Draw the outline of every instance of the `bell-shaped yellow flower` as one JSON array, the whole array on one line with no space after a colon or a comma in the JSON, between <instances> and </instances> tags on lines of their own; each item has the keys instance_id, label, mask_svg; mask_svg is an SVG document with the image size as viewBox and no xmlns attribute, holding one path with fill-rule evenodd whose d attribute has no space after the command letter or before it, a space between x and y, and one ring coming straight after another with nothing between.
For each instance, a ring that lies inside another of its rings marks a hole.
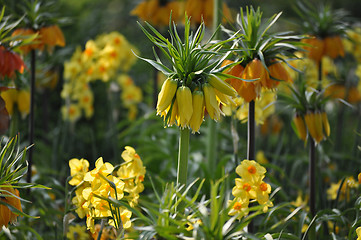
<instances>
[{"instance_id":1,"label":"bell-shaped yellow flower","mask_svg":"<svg viewBox=\"0 0 361 240\"><path fill-rule=\"evenodd\" d=\"M192 116L193 112L192 95L191 91L188 87L184 86L180 86L182 87L179 87L176 93L177 102L178 106L179 121L179 125L183 128L187 127Z\"/></svg>"},{"instance_id":2,"label":"bell-shaped yellow flower","mask_svg":"<svg viewBox=\"0 0 361 240\"><path fill-rule=\"evenodd\" d=\"M195 132L199 132L199 130L204 118L204 95L202 91L194 91L192 95L193 113L191 118L189 124L191 128L193 133Z\"/></svg>"},{"instance_id":3,"label":"bell-shaped yellow flower","mask_svg":"<svg viewBox=\"0 0 361 240\"><path fill-rule=\"evenodd\" d=\"M210 84L206 83L204 84L203 85L203 89L205 101L205 106L208 113L210 117L214 120L218 121L220 118L220 112L219 105L217 101L216 96L214 89Z\"/></svg>"},{"instance_id":4,"label":"bell-shaped yellow flower","mask_svg":"<svg viewBox=\"0 0 361 240\"><path fill-rule=\"evenodd\" d=\"M170 105L176 93L177 89L177 81L173 79L168 79L170 78L166 79L162 86L161 90L158 95L157 108L157 114L160 114L164 112Z\"/></svg>"},{"instance_id":5,"label":"bell-shaped yellow flower","mask_svg":"<svg viewBox=\"0 0 361 240\"><path fill-rule=\"evenodd\" d=\"M306 140L307 134L307 130L305 124L305 123L302 116L300 115L295 115L293 119L293 121L297 130L297 133L298 137L304 141Z\"/></svg>"}]
</instances>

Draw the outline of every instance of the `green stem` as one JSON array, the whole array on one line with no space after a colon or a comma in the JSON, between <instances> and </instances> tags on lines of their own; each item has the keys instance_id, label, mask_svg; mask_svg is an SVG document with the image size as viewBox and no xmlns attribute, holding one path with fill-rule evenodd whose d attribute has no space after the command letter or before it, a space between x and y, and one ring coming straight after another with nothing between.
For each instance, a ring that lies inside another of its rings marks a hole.
<instances>
[{"instance_id":1,"label":"green stem","mask_svg":"<svg viewBox=\"0 0 361 240\"><path fill-rule=\"evenodd\" d=\"M178 160L177 179L177 185L185 185L186 187L187 181L187 175L188 163L189 143L190 132L189 128L183 128L185 129L180 129L179 148Z\"/></svg>"},{"instance_id":2,"label":"green stem","mask_svg":"<svg viewBox=\"0 0 361 240\"><path fill-rule=\"evenodd\" d=\"M207 167L208 165L208 173L210 178L212 178L215 176L216 162L216 148L217 144L216 143L217 127L217 123L211 119L209 119L208 128L207 143L207 147L206 158L208 162Z\"/></svg>"}]
</instances>

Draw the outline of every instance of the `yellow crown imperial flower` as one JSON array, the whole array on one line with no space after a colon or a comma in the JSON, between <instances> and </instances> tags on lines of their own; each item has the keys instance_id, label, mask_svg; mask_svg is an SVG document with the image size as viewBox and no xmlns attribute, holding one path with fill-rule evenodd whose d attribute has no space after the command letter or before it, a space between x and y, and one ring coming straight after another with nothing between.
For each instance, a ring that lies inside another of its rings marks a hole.
<instances>
[{"instance_id":1,"label":"yellow crown imperial flower","mask_svg":"<svg viewBox=\"0 0 361 240\"><path fill-rule=\"evenodd\" d=\"M176 95L178 108L179 118L179 123L182 128L189 126L188 124L192 116L193 112L192 95L191 91L188 87L184 86L182 86L178 88Z\"/></svg>"},{"instance_id":2,"label":"yellow crown imperial flower","mask_svg":"<svg viewBox=\"0 0 361 240\"><path fill-rule=\"evenodd\" d=\"M182 40L176 30L175 22L174 27L169 29L172 41L162 35L153 27L149 23L145 23L150 31L140 25L141 28L148 38L166 54L166 58L170 63L170 68L163 64L155 53L157 61L149 59L141 58L163 73L167 78L162 87L158 96L157 109L157 114L163 116L166 127L175 124L182 128L192 128L193 133L198 132L203 121L204 115L206 110L212 119L218 121L222 112L219 106L220 102L227 104L233 103L232 97L236 97L237 93L230 84L224 81L230 76L222 72L221 62L214 58L230 50L223 50L222 47L228 40L223 41L211 42L211 38L205 45L202 41L205 29L203 22L199 27L195 33L191 32L190 23L190 19L186 17L183 38Z\"/></svg>"},{"instance_id":3,"label":"yellow crown imperial flower","mask_svg":"<svg viewBox=\"0 0 361 240\"><path fill-rule=\"evenodd\" d=\"M191 118L189 124L193 132L198 132L203 121L204 115L204 95L202 91L197 90L192 93L192 99L193 109L193 113Z\"/></svg>"},{"instance_id":4,"label":"yellow crown imperial flower","mask_svg":"<svg viewBox=\"0 0 361 240\"><path fill-rule=\"evenodd\" d=\"M308 112L305 116L305 121L308 129L311 136L315 141L316 143L320 143L323 139L324 138L323 129L323 121L321 112L317 111L315 112Z\"/></svg>"},{"instance_id":5,"label":"yellow crown imperial flower","mask_svg":"<svg viewBox=\"0 0 361 240\"><path fill-rule=\"evenodd\" d=\"M220 119L220 112L219 105L217 101L216 96L214 89L210 84L206 83L204 84L203 85L203 89L205 100L205 106L208 113L211 118L217 121Z\"/></svg>"},{"instance_id":6,"label":"yellow crown imperial flower","mask_svg":"<svg viewBox=\"0 0 361 240\"><path fill-rule=\"evenodd\" d=\"M166 79L162 86L161 90L158 95L157 110L157 114L160 114L164 112L170 105L172 101L177 90L177 80L168 78L169 79Z\"/></svg>"},{"instance_id":7,"label":"yellow crown imperial flower","mask_svg":"<svg viewBox=\"0 0 361 240\"><path fill-rule=\"evenodd\" d=\"M323 112L321 113L322 117L322 122L324 131L327 137L330 135L330 127L328 119L326 112Z\"/></svg>"},{"instance_id":8,"label":"yellow crown imperial flower","mask_svg":"<svg viewBox=\"0 0 361 240\"><path fill-rule=\"evenodd\" d=\"M307 130L305 124L305 123L302 116L297 114L296 114L293 119L293 121L295 125L297 132L298 137L304 141L306 140L307 134Z\"/></svg>"},{"instance_id":9,"label":"yellow crown imperial flower","mask_svg":"<svg viewBox=\"0 0 361 240\"><path fill-rule=\"evenodd\" d=\"M212 76L208 79L208 83L220 92L232 97L236 97L237 96L237 92L235 90L230 84L223 80L217 77L213 76Z\"/></svg>"}]
</instances>

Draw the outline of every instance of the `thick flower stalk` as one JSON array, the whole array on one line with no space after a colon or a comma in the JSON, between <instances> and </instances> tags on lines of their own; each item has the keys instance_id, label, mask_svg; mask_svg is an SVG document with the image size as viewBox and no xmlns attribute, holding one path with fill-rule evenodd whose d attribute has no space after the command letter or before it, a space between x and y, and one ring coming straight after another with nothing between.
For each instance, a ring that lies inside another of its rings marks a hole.
<instances>
[{"instance_id":1,"label":"thick flower stalk","mask_svg":"<svg viewBox=\"0 0 361 240\"><path fill-rule=\"evenodd\" d=\"M116 172L112 163L104 162L101 157L96 161L94 170L89 171L89 162L84 159L70 159L69 164L72 179L69 181L69 185L76 186L75 195L71 200L76 207L76 212L80 218L86 217L87 228L94 232L94 228L95 220L101 218L109 218L108 223L118 229L127 229L131 227L130 217L133 213L125 208L113 205L107 198L112 198L116 200L125 200L133 207L138 204L139 195L144 189L143 183L146 170L139 156L132 147L127 146L123 152L122 157L125 162L121 163L119 168Z\"/></svg>"},{"instance_id":2,"label":"thick flower stalk","mask_svg":"<svg viewBox=\"0 0 361 240\"><path fill-rule=\"evenodd\" d=\"M249 211L249 202L258 202L263 212L267 212L269 207L272 207L273 205L269 198L269 194L271 193L271 186L267 183L263 181L264 177L265 177L266 169L259 164L253 160L243 160L240 165L236 169L236 173L242 178L235 178L235 185L232 190L232 195L234 196L234 200L229 203L233 205L228 215L236 215L239 219L248 215Z\"/></svg>"}]
</instances>

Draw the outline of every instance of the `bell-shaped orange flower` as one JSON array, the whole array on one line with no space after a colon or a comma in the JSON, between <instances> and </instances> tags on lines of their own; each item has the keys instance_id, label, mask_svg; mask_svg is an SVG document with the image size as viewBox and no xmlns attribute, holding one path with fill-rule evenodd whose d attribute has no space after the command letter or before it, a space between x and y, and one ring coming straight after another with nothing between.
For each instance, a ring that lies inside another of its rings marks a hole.
<instances>
[{"instance_id":1,"label":"bell-shaped orange flower","mask_svg":"<svg viewBox=\"0 0 361 240\"><path fill-rule=\"evenodd\" d=\"M276 87L280 82L280 81L291 82L292 80L287 70L286 70L281 62L276 62L267 67L270 73L270 79L267 83L267 88L272 89Z\"/></svg>"},{"instance_id":2,"label":"bell-shaped orange flower","mask_svg":"<svg viewBox=\"0 0 361 240\"><path fill-rule=\"evenodd\" d=\"M150 0L145 0L138 5L131 11L131 15L137 16L144 21L146 21L153 25L162 26L168 26L169 22L170 14L172 11L172 20L177 20L180 16L180 12L182 8L181 5L182 3L178 1L170 1Z\"/></svg>"},{"instance_id":3,"label":"bell-shaped orange flower","mask_svg":"<svg viewBox=\"0 0 361 240\"><path fill-rule=\"evenodd\" d=\"M14 76L16 71L23 73L25 65L23 61L20 57L20 56L13 52L8 50L2 46L0 46L0 78L2 78L6 77L10 78Z\"/></svg>"},{"instance_id":4,"label":"bell-shaped orange flower","mask_svg":"<svg viewBox=\"0 0 361 240\"><path fill-rule=\"evenodd\" d=\"M324 55L326 55L333 59L334 59L340 56L340 57L344 57L345 56L345 52L343 44L341 39L340 36L329 36L331 37L326 37L324 40Z\"/></svg>"},{"instance_id":5,"label":"bell-shaped orange flower","mask_svg":"<svg viewBox=\"0 0 361 240\"><path fill-rule=\"evenodd\" d=\"M25 54L26 54L32 50L35 49L42 51L44 49L44 45L46 47L48 51L52 51L53 47L55 46L59 46L64 47L65 45L65 39L63 34L60 28L56 25L50 25L52 26L47 26L43 27L37 31L35 31L32 29L26 28L16 29L12 34L12 36L19 36L17 35L27 36L35 34L38 34L36 38L34 39L34 43L32 44L25 45L20 47L20 50Z\"/></svg>"},{"instance_id":6,"label":"bell-shaped orange flower","mask_svg":"<svg viewBox=\"0 0 361 240\"><path fill-rule=\"evenodd\" d=\"M303 39L300 41L309 45L303 47L306 51L306 53L307 57L313 60L317 63L319 63L320 62L323 55L324 43L322 39L315 37L311 37L313 38Z\"/></svg>"},{"instance_id":7,"label":"bell-shaped orange flower","mask_svg":"<svg viewBox=\"0 0 361 240\"><path fill-rule=\"evenodd\" d=\"M191 16L192 20L193 23L200 24L203 18L203 20L206 25L208 25L212 24L213 20L214 10L214 1L212 0L187 0L185 4L185 11L188 16ZM224 2L222 6L223 12L223 16L224 16L223 20L224 22L229 21L232 19L231 12L227 5Z\"/></svg>"},{"instance_id":8,"label":"bell-shaped orange flower","mask_svg":"<svg viewBox=\"0 0 361 240\"><path fill-rule=\"evenodd\" d=\"M39 33L41 37L41 42L46 46L50 52L54 46L58 46L63 47L65 46L65 39L63 34L60 28L56 25L50 25L52 26L47 26L40 29L39 32Z\"/></svg>"},{"instance_id":9,"label":"bell-shaped orange flower","mask_svg":"<svg viewBox=\"0 0 361 240\"><path fill-rule=\"evenodd\" d=\"M21 203L19 199L16 197L19 197L19 192L18 190L11 187L3 187L2 190L2 195L7 195L3 197L1 195L0 201L4 202L12 206L20 211L22 211ZM15 222L18 215L18 214L13 213L8 207L2 204L0 204L0 227L4 226L7 227L10 221L10 223Z\"/></svg>"}]
</instances>

